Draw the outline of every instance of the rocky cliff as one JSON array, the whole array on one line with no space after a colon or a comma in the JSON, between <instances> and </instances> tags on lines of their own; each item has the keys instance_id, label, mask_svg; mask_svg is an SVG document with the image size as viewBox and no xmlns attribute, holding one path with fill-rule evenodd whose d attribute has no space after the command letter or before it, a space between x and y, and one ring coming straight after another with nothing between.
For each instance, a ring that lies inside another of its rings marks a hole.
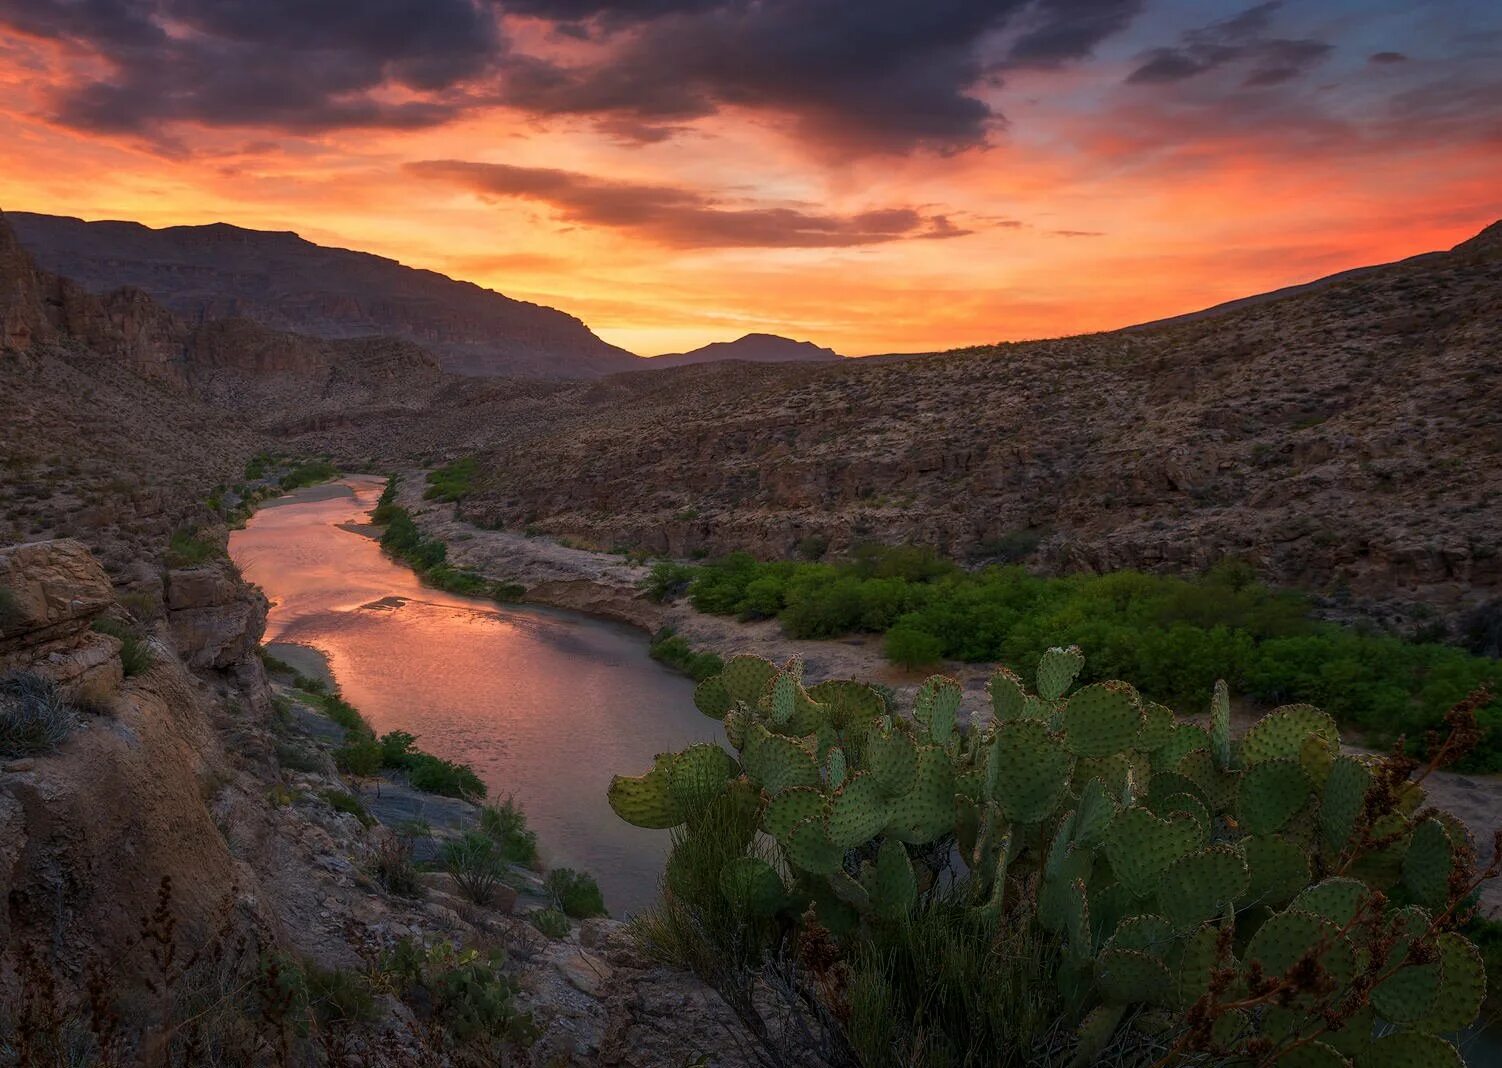
<instances>
[{"instance_id":1,"label":"rocky cliff","mask_svg":"<svg viewBox=\"0 0 1502 1068\"><path fill-rule=\"evenodd\" d=\"M370 254L312 244L293 233L258 231L222 224L152 229L133 222L85 222L79 219L17 212L8 215L19 237L45 270L73 279L90 292L107 292L124 285L137 286L190 323L229 318L251 319L274 330L331 339L386 335L402 338L435 353L448 371L472 375L529 374L552 378L586 377L630 369L639 358L599 339L579 320L555 309L516 300L490 290Z\"/></svg>"}]
</instances>

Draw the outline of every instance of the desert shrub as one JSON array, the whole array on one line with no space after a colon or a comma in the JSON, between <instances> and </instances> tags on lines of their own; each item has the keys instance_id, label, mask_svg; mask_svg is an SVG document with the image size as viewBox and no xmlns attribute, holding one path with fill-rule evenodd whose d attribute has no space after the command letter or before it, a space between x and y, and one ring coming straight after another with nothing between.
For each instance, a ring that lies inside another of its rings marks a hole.
<instances>
[{"instance_id":1,"label":"desert shrub","mask_svg":"<svg viewBox=\"0 0 1502 1068\"><path fill-rule=\"evenodd\" d=\"M381 973L390 977L398 995L416 1011L419 1018L437 1026L442 1032L441 1052L447 1052L455 1065L502 1065L515 1063L511 1053L528 1047L537 1035L531 1016L520 1010L516 1003L520 988L505 972L505 956L498 951L484 954L474 950L459 950L443 941L426 948L406 938L386 953L381 962Z\"/></svg>"},{"instance_id":2,"label":"desert shrub","mask_svg":"<svg viewBox=\"0 0 1502 1068\"><path fill-rule=\"evenodd\" d=\"M478 461L471 456L453 462L433 470L427 476L427 487L423 498L448 502L458 502L473 492L475 480L478 473Z\"/></svg>"},{"instance_id":3,"label":"desert shrub","mask_svg":"<svg viewBox=\"0 0 1502 1068\"><path fill-rule=\"evenodd\" d=\"M473 800L483 799L487 792L487 787L470 766L450 761L420 751L410 757L406 766L408 780L413 788L438 795Z\"/></svg>"},{"instance_id":4,"label":"desert shrub","mask_svg":"<svg viewBox=\"0 0 1502 1068\"><path fill-rule=\"evenodd\" d=\"M645 949L704 975L778 1063L799 1063L818 1048L839 1054L825 1063L913 1067L1092 1063L1109 1048L1110 1064L1293 1064L1328 1049L1355 1050L1354 1064L1386 1064L1389 1050L1420 1063L1460 1063L1449 1036L1471 1025L1487 990L1482 954L1463 934L1481 882L1502 872L1502 859L1479 871L1465 826L1425 804L1423 780L1458 761L1483 736L1475 715L1487 698L1477 691L1447 711L1427 763L1399 752L1381 758L1344 753L1333 718L1305 703L1277 708L1233 739L1228 688L1214 684L1207 725L1182 721L1123 681L1090 682L1079 649L1051 647L1038 659L1031 686L1004 668L990 679L991 716L960 723L961 684L937 675L920 686L910 717L893 716L877 690L844 680L803 688L800 667L738 656L695 691L698 708L723 722L732 752L706 742L660 756L643 776L613 779L608 800L628 823L673 831L661 902L633 928ZM791 1031L768 1026L768 1014L793 1011L807 1026Z\"/></svg>"},{"instance_id":5,"label":"desert shrub","mask_svg":"<svg viewBox=\"0 0 1502 1068\"><path fill-rule=\"evenodd\" d=\"M258 453L246 462L242 477L247 481L258 481L264 477L267 469L274 461L270 455L265 453Z\"/></svg>"},{"instance_id":6,"label":"desert shrub","mask_svg":"<svg viewBox=\"0 0 1502 1068\"><path fill-rule=\"evenodd\" d=\"M441 853L442 864L466 898L479 905L489 905L502 881L507 867L498 846L490 837L480 832L470 832L444 843Z\"/></svg>"},{"instance_id":7,"label":"desert shrub","mask_svg":"<svg viewBox=\"0 0 1502 1068\"><path fill-rule=\"evenodd\" d=\"M166 556L167 564L172 567L186 567L206 563L221 554L218 544L209 536L193 529L180 529L171 535Z\"/></svg>"},{"instance_id":8,"label":"desert shrub","mask_svg":"<svg viewBox=\"0 0 1502 1068\"><path fill-rule=\"evenodd\" d=\"M886 632L884 651L887 659L908 669L932 665L941 659L942 643L934 636L918 628L899 624Z\"/></svg>"},{"instance_id":9,"label":"desert shrub","mask_svg":"<svg viewBox=\"0 0 1502 1068\"><path fill-rule=\"evenodd\" d=\"M697 569L690 565L681 564L670 560L662 560L654 564L641 586L650 599L659 603L675 599L687 591L695 576Z\"/></svg>"},{"instance_id":10,"label":"desert shrub","mask_svg":"<svg viewBox=\"0 0 1502 1068\"><path fill-rule=\"evenodd\" d=\"M377 842L373 859L374 875L386 890L399 896L410 898L421 897L423 886L413 859L412 839L402 834L383 834Z\"/></svg>"},{"instance_id":11,"label":"desert shrub","mask_svg":"<svg viewBox=\"0 0 1502 1068\"><path fill-rule=\"evenodd\" d=\"M38 674L22 671L0 676L0 757L14 758L49 752L59 746L79 722L79 712L75 705L67 699L54 681Z\"/></svg>"},{"instance_id":12,"label":"desert shrub","mask_svg":"<svg viewBox=\"0 0 1502 1068\"><path fill-rule=\"evenodd\" d=\"M371 827L375 822L358 797L347 791L329 789L321 792L320 797L337 812L354 816L364 827Z\"/></svg>"},{"instance_id":13,"label":"desert shrub","mask_svg":"<svg viewBox=\"0 0 1502 1068\"><path fill-rule=\"evenodd\" d=\"M120 654L123 672L127 678L139 675L150 669L154 661L154 656L144 636L134 627L122 621L108 618L95 619L92 630L115 637L123 643Z\"/></svg>"},{"instance_id":14,"label":"desert shrub","mask_svg":"<svg viewBox=\"0 0 1502 1068\"><path fill-rule=\"evenodd\" d=\"M567 936L571 927L569 917L563 912L555 908L550 908L533 911L528 918L534 927L549 938L560 939Z\"/></svg>"},{"instance_id":15,"label":"desert shrub","mask_svg":"<svg viewBox=\"0 0 1502 1068\"><path fill-rule=\"evenodd\" d=\"M545 880L545 887L554 904L570 917L580 919L607 914L600 889L593 876L562 866L549 872Z\"/></svg>"},{"instance_id":16,"label":"desert shrub","mask_svg":"<svg viewBox=\"0 0 1502 1068\"><path fill-rule=\"evenodd\" d=\"M376 998L368 976L358 971L338 968L327 969L314 965L306 965L303 971L308 1006L320 1023L331 1025L360 1023L375 1020L377 1013Z\"/></svg>"},{"instance_id":17,"label":"desert shrub","mask_svg":"<svg viewBox=\"0 0 1502 1068\"><path fill-rule=\"evenodd\" d=\"M379 525L388 524L398 509L395 502L399 481L397 477L391 476L387 481L375 507L370 516L372 523Z\"/></svg>"},{"instance_id":18,"label":"desert shrub","mask_svg":"<svg viewBox=\"0 0 1502 1068\"><path fill-rule=\"evenodd\" d=\"M323 764L316 753L302 746L280 742L276 748L276 754L279 765L288 770L310 773L321 771Z\"/></svg>"},{"instance_id":19,"label":"desert shrub","mask_svg":"<svg viewBox=\"0 0 1502 1068\"><path fill-rule=\"evenodd\" d=\"M343 745L334 751L333 756L337 769L346 774L361 778L369 778L378 774L382 766L382 752L379 743L369 735L352 732Z\"/></svg>"},{"instance_id":20,"label":"desert shrub","mask_svg":"<svg viewBox=\"0 0 1502 1068\"><path fill-rule=\"evenodd\" d=\"M281 490L288 491L325 482L337 478L339 474L338 469L330 462L323 460L315 460L298 464L280 478L279 483Z\"/></svg>"},{"instance_id":21,"label":"desert shrub","mask_svg":"<svg viewBox=\"0 0 1502 1068\"><path fill-rule=\"evenodd\" d=\"M669 628L664 628L655 634L649 646L649 656L678 670L698 681L717 673L723 666L723 660L714 653L695 651L688 643Z\"/></svg>"},{"instance_id":22,"label":"desert shrub","mask_svg":"<svg viewBox=\"0 0 1502 1068\"><path fill-rule=\"evenodd\" d=\"M481 809L479 825L482 831L496 841L505 859L511 862L535 867L539 862L536 832L528 827L525 813L512 797L508 796L499 805L488 805Z\"/></svg>"}]
</instances>

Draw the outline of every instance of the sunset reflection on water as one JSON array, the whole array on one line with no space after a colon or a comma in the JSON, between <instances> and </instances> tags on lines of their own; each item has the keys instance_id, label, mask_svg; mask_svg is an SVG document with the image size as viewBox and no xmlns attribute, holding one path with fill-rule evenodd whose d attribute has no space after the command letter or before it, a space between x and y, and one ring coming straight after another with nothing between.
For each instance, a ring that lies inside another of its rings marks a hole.
<instances>
[{"instance_id":1,"label":"sunset reflection on water","mask_svg":"<svg viewBox=\"0 0 1502 1068\"><path fill-rule=\"evenodd\" d=\"M697 713L692 703L692 683L648 659L646 636L628 628L570 613L499 605L423 587L410 570L386 557L372 537L343 527L364 523L382 488L382 480L358 477L298 495L293 503L264 508L231 537L230 554L250 581L262 586L272 603L264 641L308 644L324 654L344 696L358 707L377 731L409 730L427 752L472 764L496 799L513 793L526 809L549 864L586 868L598 876L613 914L634 911L654 899L669 836L628 826L613 815L604 797L612 774L646 771L654 754L701 740L722 740L719 725Z\"/></svg>"}]
</instances>

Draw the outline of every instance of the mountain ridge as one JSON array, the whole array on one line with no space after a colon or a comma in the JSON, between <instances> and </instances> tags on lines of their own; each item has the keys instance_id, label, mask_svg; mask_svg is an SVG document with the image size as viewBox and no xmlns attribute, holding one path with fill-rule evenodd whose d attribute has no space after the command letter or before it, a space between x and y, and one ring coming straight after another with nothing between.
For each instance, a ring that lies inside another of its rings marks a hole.
<instances>
[{"instance_id":1,"label":"mountain ridge","mask_svg":"<svg viewBox=\"0 0 1502 1068\"><path fill-rule=\"evenodd\" d=\"M650 364L656 367L682 366L700 363L739 360L751 362L781 363L788 362L818 362L844 359L833 349L779 335L762 332L751 332L731 341L712 342L685 352L663 354L649 358Z\"/></svg>"}]
</instances>

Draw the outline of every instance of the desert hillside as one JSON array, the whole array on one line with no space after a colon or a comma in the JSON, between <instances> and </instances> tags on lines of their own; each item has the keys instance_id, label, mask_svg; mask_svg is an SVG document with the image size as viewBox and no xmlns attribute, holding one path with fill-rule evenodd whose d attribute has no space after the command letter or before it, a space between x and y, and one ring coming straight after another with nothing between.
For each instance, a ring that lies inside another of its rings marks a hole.
<instances>
[{"instance_id":1,"label":"desert hillside","mask_svg":"<svg viewBox=\"0 0 1502 1068\"><path fill-rule=\"evenodd\" d=\"M319 246L292 233L259 231L223 224L152 229L133 222L93 221L13 211L7 214L20 239L44 269L69 278L94 293L135 285L190 322L235 317L251 319L273 329L335 339L391 334L434 351L447 371L468 374L532 374L544 377L586 377L630 368L638 358L597 338L578 318L368 253Z\"/></svg>"},{"instance_id":2,"label":"desert hillside","mask_svg":"<svg viewBox=\"0 0 1502 1068\"><path fill-rule=\"evenodd\" d=\"M1266 578L1387 619L1402 619L1424 603L1451 615L1498 596L1502 573L1497 519L1502 428L1502 232L1495 226L1451 251L1368 271L1285 298L1152 328L999 346L878 364L696 366L585 383L448 393L423 420L349 426L317 440L352 452L436 459L478 452L483 473L463 511L479 522L679 555L744 550L781 557L814 534L836 551L862 541L917 541L969 560L1020 558L1051 570L1142 568L1192 572L1230 554L1252 560Z\"/></svg>"}]
</instances>

